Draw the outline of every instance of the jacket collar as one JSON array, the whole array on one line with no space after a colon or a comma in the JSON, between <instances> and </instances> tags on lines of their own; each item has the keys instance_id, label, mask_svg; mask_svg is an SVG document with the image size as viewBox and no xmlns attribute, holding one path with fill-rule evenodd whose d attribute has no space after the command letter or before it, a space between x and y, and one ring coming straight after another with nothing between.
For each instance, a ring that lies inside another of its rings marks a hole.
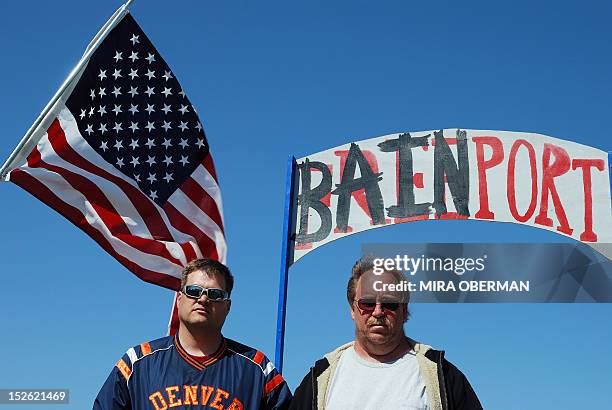
<instances>
[{"instance_id":1,"label":"jacket collar","mask_svg":"<svg viewBox=\"0 0 612 410\"><path fill-rule=\"evenodd\" d=\"M355 342L351 341L340 346L334 350L328 353L324 356L332 366L339 360L341 356L348 348L353 347ZM417 356L420 355L425 355L428 351L434 349L429 345L423 344L416 341L412 339L407 337L410 343L414 346L414 350Z\"/></svg>"}]
</instances>

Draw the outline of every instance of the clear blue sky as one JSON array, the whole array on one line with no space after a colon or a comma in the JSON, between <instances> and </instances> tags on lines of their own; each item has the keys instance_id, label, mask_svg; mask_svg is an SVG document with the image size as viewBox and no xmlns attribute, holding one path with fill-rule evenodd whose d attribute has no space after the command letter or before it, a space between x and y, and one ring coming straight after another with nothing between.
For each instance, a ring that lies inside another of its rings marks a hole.
<instances>
[{"instance_id":1,"label":"clear blue sky","mask_svg":"<svg viewBox=\"0 0 612 410\"><path fill-rule=\"evenodd\" d=\"M302 156L348 142L395 132L455 127L537 132L607 150L612 149L608 128L612 105L611 4L603 1L423 2L391 1L228 2L136 0L131 12L169 64L199 112L213 151L223 195L230 265L237 281L225 335L260 348L273 358L286 156ZM15 185L0 184L0 211L2 215L0 312L0 388L70 388L71 400L70 409L88 409L113 364L130 346L165 334L172 293L138 280L79 230ZM610 340L612 336L612 305L500 304L460 305L413 305L413 317L405 327L407 335L447 351L447 357L466 373L487 409L542 409L612 408ZM316 250L291 268L284 375L293 390L314 360L354 335L344 296L345 282L363 242L415 242L560 241L562 237L542 230L507 224L451 221L432 221L400 225L356 235ZM78 59L88 42L120 2L49 1L22 0L4 3L0 37L2 91L0 155L4 161Z\"/></svg>"}]
</instances>

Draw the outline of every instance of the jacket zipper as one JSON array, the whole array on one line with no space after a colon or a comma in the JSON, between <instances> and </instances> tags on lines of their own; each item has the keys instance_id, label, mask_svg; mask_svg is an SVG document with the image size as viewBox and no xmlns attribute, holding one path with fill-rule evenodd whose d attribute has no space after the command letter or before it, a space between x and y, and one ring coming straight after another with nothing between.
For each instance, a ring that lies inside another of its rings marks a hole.
<instances>
[{"instance_id":1,"label":"jacket zipper","mask_svg":"<svg viewBox=\"0 0 612 410\"><path fill-rule=\"evenodd\" d=\"M445 380L443 372L443 366L442 368L444 354L445 353L441 352L438 359L438 373L439 379L442 409L445 410L449 410L447 396Z\"/></svg>"},{"instance_id":2,"label":"jacket zipper","mask_svg":"<svg viewBox=\"0 0 612 410\"><path fill-rule=\"evenodd\" d=\"M317 397L318 393L316 389L316 381L314 373L314 367L311 367L310 371L311 371L312 390L313 394L312 401L312 410L317 410Z\"/></svg>"}]
</instances>

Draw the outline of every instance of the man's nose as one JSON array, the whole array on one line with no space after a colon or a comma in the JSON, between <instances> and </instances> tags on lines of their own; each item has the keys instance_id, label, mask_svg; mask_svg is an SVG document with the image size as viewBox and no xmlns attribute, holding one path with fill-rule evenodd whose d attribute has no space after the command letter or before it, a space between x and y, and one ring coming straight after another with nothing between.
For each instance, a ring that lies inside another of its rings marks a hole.
<instances>
[{"instance_id":1,"label":"man's nose","mask_svg":"<svg viewBox=\"0 0 612 410\"><path fill-rule=\"evenodd\" d=\"M381 303L376 303L376 305L374 311L372 312L372 316L377 317L385 316L383 315L385 314L384 312Z\"/></svg>"}]
</instances>

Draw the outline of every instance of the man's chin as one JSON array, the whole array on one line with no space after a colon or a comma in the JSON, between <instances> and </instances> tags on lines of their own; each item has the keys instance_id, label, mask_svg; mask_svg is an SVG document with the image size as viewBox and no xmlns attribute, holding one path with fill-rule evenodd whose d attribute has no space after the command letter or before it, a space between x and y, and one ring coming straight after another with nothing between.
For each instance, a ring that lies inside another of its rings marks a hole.
<instances>
[{"instance_id":1,"label":"man's chin","mask_svg":"<svg viewBox=\"0 0 612 410\"><path fill-rule=\"evenodd\" d=\"M188 322L193 325L205 325L210 323L210 319L208 315L202 314L192 314L189 319Z\"/></svg>"}]
</instances>

